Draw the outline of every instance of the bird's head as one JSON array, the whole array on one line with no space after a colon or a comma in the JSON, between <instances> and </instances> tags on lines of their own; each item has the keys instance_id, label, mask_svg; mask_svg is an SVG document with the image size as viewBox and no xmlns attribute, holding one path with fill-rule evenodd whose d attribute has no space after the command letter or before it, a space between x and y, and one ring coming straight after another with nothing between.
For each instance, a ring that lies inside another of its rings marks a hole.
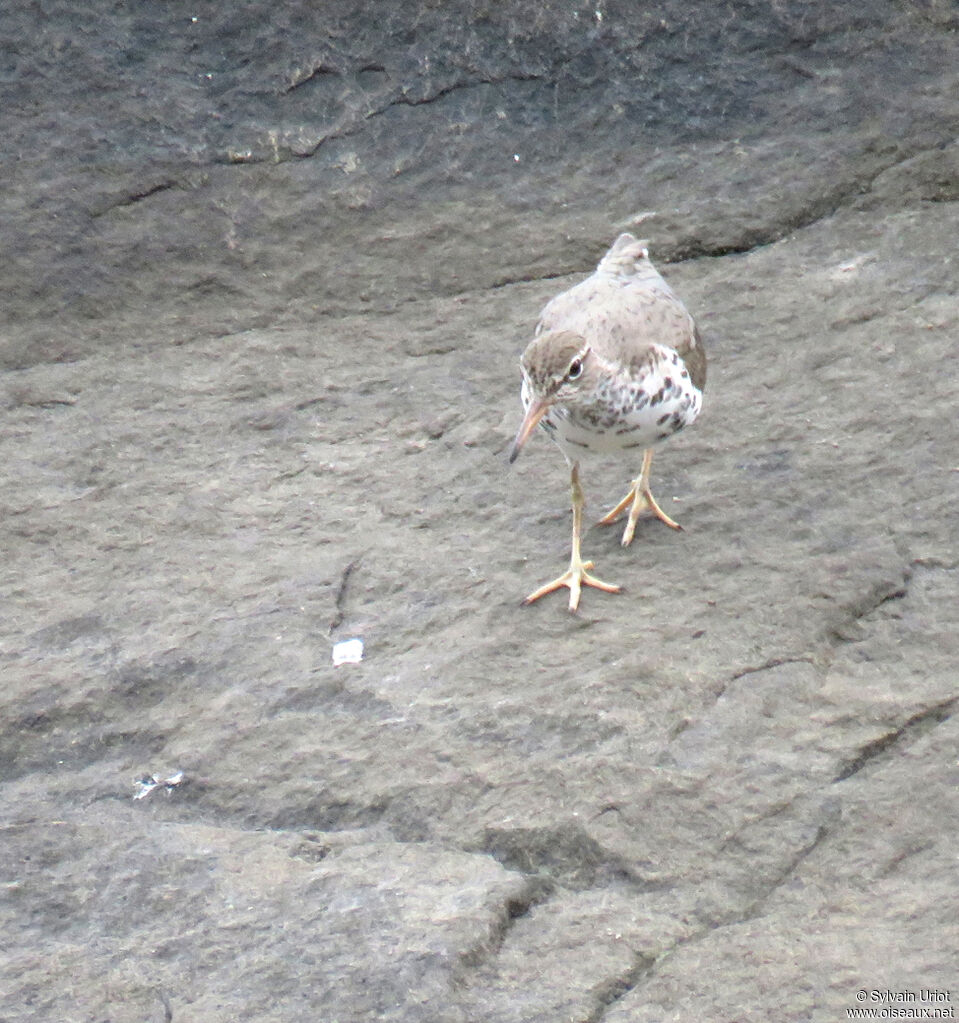
<instances>
[{"instance_id":1,"label":"bird's head","mask_svg":"<svg viewBox=\"0 0 959 1023\"><path fill-rule=\"evenodd\" d=\"M554 404L577 404L594 390L593 372L595 359L587 342L579 335L569 331L557 331L542 334L530 343L520 359L529 400L525 416L510 450L509 461L513 463L533 430Z\"/></svg>"}]
</instances>

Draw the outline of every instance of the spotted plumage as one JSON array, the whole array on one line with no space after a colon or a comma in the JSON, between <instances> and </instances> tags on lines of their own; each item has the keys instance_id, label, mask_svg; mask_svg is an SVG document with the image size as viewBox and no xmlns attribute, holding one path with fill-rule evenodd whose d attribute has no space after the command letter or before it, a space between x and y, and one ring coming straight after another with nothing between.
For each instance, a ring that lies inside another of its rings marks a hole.
<instances>
[{"instance_id":1,"label":"spotted plumage","mask_svg":"<svg viewBox=\"0 0 959 1023\"><path fill-rule=\"evenodd\" d=\"M527 603L562 585L570 586L570 608L576 610L580 583L616 590L588 575L578 553L582 494L578 481L578 460L585 451L608 453L644 449L643 469L628 495L602 522L612 522L627 506L631 506L623 544L631 542L637 517L646 508L675 529L680 527L661 510L649 491L649 470L654 446L694 422L701 410L707 362L700 335L690 314L650 261L645 244L628 233L619 236L590 277L551 300L542 311L534 338L522 355L523 382L521 396L526 414L509 457L512 462L536 425L541 424L570 462L573 485L574 525L573 559L565 576L530 595Z\"/></svg>"}]
</instances>

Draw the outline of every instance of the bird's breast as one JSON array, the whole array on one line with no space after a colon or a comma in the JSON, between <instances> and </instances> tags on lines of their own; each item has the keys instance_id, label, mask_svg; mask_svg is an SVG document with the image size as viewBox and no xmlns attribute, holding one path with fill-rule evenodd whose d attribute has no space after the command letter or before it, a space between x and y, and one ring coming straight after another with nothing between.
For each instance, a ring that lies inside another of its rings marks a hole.
<instances>
[{"instance_id":1,"label":"bird's breast","mask_svg":"<svg viewBox=\"0 0 959 1023\"><path fill-rule=\"evenodd\" d=\"M542 425L569 458L575 459L586 450L602 453L652 447L695 421L702 407L702 392L694 385L682 360L675 351L663 348L643 371L635 374L623 371L600 376L592 392L578 401L554 405L542 420ZM524 404L528 404L528 394L524 391Z\"/></svg>"}]
</instances>

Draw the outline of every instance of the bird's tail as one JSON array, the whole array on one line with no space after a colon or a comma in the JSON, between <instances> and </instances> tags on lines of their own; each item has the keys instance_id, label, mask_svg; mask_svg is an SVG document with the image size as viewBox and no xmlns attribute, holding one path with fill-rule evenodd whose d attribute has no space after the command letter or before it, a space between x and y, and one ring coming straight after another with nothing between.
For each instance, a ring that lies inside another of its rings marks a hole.
<instances>
[{"instance_id":1,"label":"bird's tail","mask_svg":"<svg viewBox=\"0 0 959 1023\"><path fill-rule=\"evenodd\" d=\"M631 276L643 270L643 264L651 267L649 260L648 242L637 238L629 233L622 232L598 264L598 272L617 276Z\"/></svg>"}]
</instances>

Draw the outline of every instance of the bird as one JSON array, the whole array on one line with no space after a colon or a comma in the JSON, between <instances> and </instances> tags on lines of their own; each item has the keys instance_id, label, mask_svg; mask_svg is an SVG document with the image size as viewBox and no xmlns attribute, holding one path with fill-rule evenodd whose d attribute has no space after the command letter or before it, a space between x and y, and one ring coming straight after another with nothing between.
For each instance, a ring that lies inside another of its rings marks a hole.
<instances>
[{"instance_id":1,"label":"bird","mask_svg":"<svg viewBox=\"0 0 959 1023\"><path fill-rule=\"evenodd\" d=\"M642 467L625 497L598 521L606 526L629 510L621 545L631 544L639 515L647 511L673 529L683 528L662 510L650 490L650 470L655 446L695 421L702 409L707 363L702 337L692 316L650 260L647 242L622 232L600 260L594 274L547 302L521 359L524 416L508 454L512 464L537 426L541 425L566 457L570 472L573 520L570 565L564 574L533 591L522 603L526 606L563 587L569 588L569 611L577 611L583 585L616 594L622 589L590 574L593 563L580 557L584 498L578 463L585 452L626 454L642 450Z\"/></svg>"}]
</instances>

